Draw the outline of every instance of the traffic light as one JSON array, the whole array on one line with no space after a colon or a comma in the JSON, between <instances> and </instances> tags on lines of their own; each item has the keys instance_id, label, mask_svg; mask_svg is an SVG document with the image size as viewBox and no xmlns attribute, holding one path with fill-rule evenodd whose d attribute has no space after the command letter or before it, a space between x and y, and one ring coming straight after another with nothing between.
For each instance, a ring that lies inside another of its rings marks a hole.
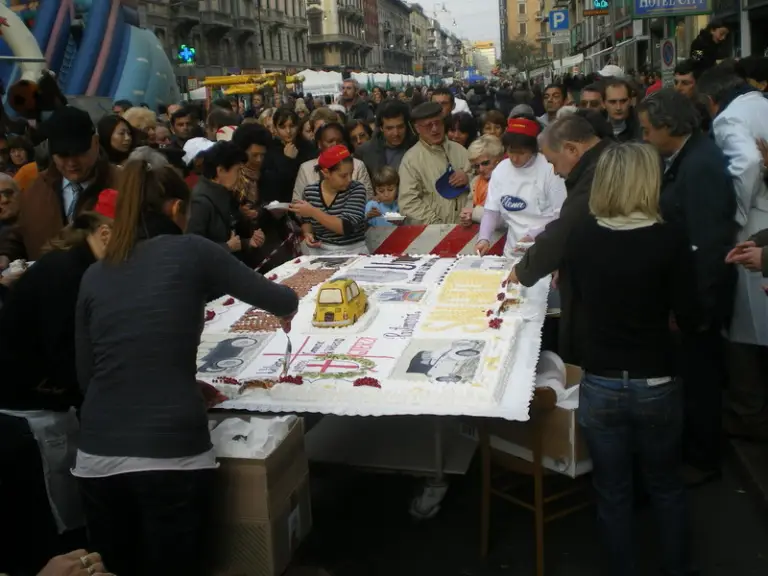
<instances>
[{"instance_id":1,"label":"traffic light","mask_svg":"<svg viewBox=\"0 0 768 576\"><path fill-rule=\"evenodd\" d=\"M179 61L183 64L187 64L191 65L196 63L196 49L192 47L182 43L177 52L177 57Z\"/></svg>"}]
</instances>

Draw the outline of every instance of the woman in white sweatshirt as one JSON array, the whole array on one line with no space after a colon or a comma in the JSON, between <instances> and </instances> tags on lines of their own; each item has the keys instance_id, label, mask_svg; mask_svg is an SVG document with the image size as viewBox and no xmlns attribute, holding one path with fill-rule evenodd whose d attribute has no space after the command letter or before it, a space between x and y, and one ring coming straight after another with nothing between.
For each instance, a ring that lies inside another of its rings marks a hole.
<instances>
[{"instance_id":1,"label":"woman in white sweatshirt","mask_svg":"<svg viewBox=\"0 0 768 576\"><path fill-rule=\"evenodd\" d=\"M513 253L517 242L532 241L545 225L558 217L566 195L565 183L554 171L552 166L538 150L537 138L541 130L540 124L534 119L521 117L509 119L506 132L501 139L508 156L494 170L491 177L476 250L482 256L490 249L490 239L501 218L508 228L504 255L510 257Z\"/></svg>"}]
</instances>

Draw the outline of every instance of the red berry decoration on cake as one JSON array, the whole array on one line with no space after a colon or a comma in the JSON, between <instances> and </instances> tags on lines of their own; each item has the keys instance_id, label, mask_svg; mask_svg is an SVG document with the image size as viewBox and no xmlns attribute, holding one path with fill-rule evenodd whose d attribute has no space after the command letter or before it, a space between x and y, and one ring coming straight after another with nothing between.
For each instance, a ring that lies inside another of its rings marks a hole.
<instances>
[{"instance_id":1,"label":"red berry decoration on cake","mask_svg":"<svg viewBox=\"0 0 768 576\"><path fill-rule=\"evenodd\" d=\"M205 313L205 321L207 322L213 320L216 315L216 313L212 310L206 310Z\"/></svg>"},{"instance_id":2,"label":"red berry decoration on cake","mask_svg":"<svg viewBox=\"0 0 768 576\"><path fill-rule=\"evenodd\" d=\"M292 375L281 375L278 381L281 383L288 383L298 385L303 385L303 377L299 375L294 376Z\"/></svg>"},{"instance_id":3,"label":"red berry decoration on cake","mask_svg":"<svg viewBox=\"0 0 768 576\"><path fill-rule=\"evenodd\" d=\"M302 262L301 258L296 258L293 262L298 264Z\"/></svg>"},{"instance_id":4,"label":"red berry decoration on cake","mask_svg":"<svg viewBox=\"0 0 768 576\"><path fill-rule=\"evenodd\" d=\"M214 384L215 383L226 384L239 385L240 383L236 378L227 376L221 376L213 379Z\"/></svg>"},{"instance_id":5,"label":"red berry decoration on cake","mask_svg":"<svg viewBox=\"0 0 768 576\"><path fill-rule=\"evenodd\" d=\"M378 380L374 378L370 377L362 377L354 380L353 385L355 387L367 387L382 388Z\"/></svg>"},{"instance_id":6,"label":"red berry decoration on cake","mask_svg":"<svg viewBox=\"0 0 768 576\"><path fill-rule=\"evenodd\" d=\"M277 279L278 278L277 274L272 274L266 279L273 281Z\"/></svg>"},{"instance_id":7,"label":"red berry decoration on cake","mask_svg":"<svg viewBox=\"0 0 768 576\"><path fill-rule=\"evenodd\" d=\"M235 303L235 299L231 297L226 300L223 303L224 306L230 306L234 304Z\"/></svg>"},{"instance_id":8,"label":"red berry decoration on cake","mask_svg":"<svg viewBox=\"0 0 768 576\"><path fill-rule=\"evenodd\" d=\"M503 282L502 280L501 287L506 287L508 283L508 280L504 280Z\"/></svg>"},{"instance_id":9,"label":"red berry decoration on cake","mask_svg":"<svg viewBox=\"0 0 768 576\"><path fill-rule=\"evenodd\" d=\"M489 322L489 327L493 329L498 329L500 328L502 323L503 323L503 319L501 318L492 318Z\"/></svg>"},{"instance_id":10,"label":"red berry decoration on cake","mask_svg":"<svg viewBox=\"0 0 768 576\"><path fill-rule=\"evenodd\" d=\"M497 296L497 300L499 301L503 301L506 297L504 293L498 293Z\"/></svg>"},{"instance_id":11,"label":"red berry decoration on cake","mask_svg":"<svg viewBox=\"0 0 768 576\"><path fill-rule=\"evenodd\" d=\"M486 316L489 317L494 314L493 310L489 309L486 312Z\"/></svg>"}]
</instances>

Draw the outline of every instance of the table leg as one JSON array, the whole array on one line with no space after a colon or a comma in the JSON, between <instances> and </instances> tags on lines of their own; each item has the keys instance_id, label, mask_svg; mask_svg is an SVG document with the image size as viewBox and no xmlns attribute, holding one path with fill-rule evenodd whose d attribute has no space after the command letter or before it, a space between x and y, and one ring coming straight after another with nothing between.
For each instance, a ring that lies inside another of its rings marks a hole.
<instances>
[{"instance_id":1,"label":"table leg","mask_svg":"<svg viewBox=\"0 0 768 576\"><path fill-rule=\"evenodd\" d=\"M448 489L448 484L444 475L444 452L442 423L439 417L433 418L434 428L435 471L433 477L425 480L422 493L414 498L411 504L410 512L413 517L420 519L426 519L434 517L439 511L441 503Z\"/></svg>"},{"instance_id":2,"label":"table leg","mask_svg":"<svg viewBox=\"0 0 768 576\"><path fill-rule=\"evenodd\" d=\"M542 431L538 418L538 414L531 414L533 429L533 459L534 493L535 533L536 541L536 576L544 576L544 494L543 479L544 471L542 461L543 444Z\"/></svg>"},{"instance_id":3,"label":"table leg","mask_svg":"<svg viewBox=\"0 0 768 576\"><path fill-rule=\"evenodd\" d=\"M481 511L481 557L486 558L488 554L489 546L490 514L491 484L491 465L490 442L488 430L484 423L479 424L479 436L482 462Z\"/></svg>"},{"instance_id":4,"label":"table leg","mask_svg":"<svg viewBox=\"0 0 768 576\"><path fill-rule=\"evenodd\" d=\"M438 483L444 483L444 457L443 434L441 419L437 417L433 418L434 425L435 455L435 481Z\"/></svg>"}]
</instances>

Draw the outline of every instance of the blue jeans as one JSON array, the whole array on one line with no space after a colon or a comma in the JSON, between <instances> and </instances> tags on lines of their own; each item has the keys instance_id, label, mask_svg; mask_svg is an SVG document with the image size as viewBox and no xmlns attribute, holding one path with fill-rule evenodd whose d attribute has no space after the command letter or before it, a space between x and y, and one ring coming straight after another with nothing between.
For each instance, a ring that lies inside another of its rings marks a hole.
<instances>
[{"instance_id":1,"label":"blue jeans","mask_svg":"<svg viewBox=\"0 0 768 576\"><path fill-rule=\"evenodd\" d=\"M586 373L581 383L578 420L586 439L593 462L593 482L597 495L598 522L606 552L606 562L610 576L632 576L636 573L633 528L633 461L638 459L645 484L656 513L664 575L681 576L685 573L687 556L685 499L684 486L679 474L682 457L683 397L679 383L671 379L664 384L654 380L605 378Z\"/></svg>"}]
</instances>

